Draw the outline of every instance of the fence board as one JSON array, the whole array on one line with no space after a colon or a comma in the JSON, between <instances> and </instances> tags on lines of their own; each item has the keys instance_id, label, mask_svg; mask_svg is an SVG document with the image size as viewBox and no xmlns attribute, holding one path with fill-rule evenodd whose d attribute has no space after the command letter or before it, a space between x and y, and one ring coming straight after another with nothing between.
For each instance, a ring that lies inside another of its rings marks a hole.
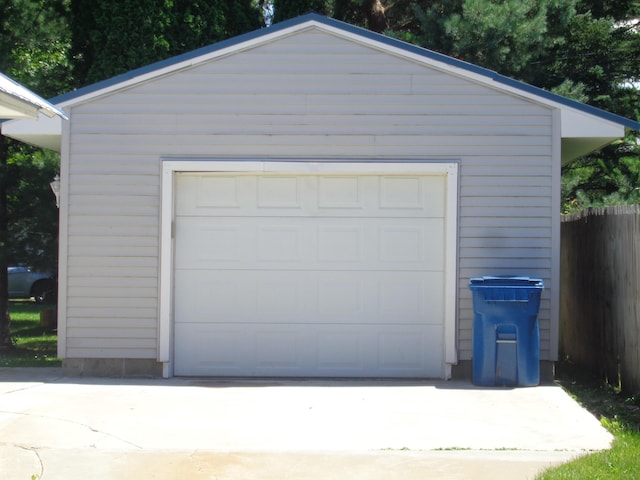
<instances>
[{"instance_id":1,"label":"fence board","mask_svg":"<svg viewBox=\"0 0 640 480\"><path fill-rule=\"evenodd\" d=\"M563 217L561 235L561 265L560 348L563 355L601 375L603 379L615 385L620 384L625 391L640 393L640 205L588 209L582 212Z\"/></svg>"}]
</instances>

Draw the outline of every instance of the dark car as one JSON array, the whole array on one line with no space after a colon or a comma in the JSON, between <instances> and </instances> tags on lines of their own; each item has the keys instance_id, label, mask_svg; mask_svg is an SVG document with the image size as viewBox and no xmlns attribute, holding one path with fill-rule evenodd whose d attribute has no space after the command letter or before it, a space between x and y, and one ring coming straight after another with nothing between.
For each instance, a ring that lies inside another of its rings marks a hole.
<instances>
[{"instance_id":1,"label":"dark car","mask_svg":"<svg viewBox=\"0 0 640 480\"><path fill-rule=\"evenodd\" d=\"M47 303L54 302L56 298L56 282L52 275L46 273L38 272L27 266L12 266L8 268L8 276L9 298L33 298L38 303Z\"/></svg>"}]
</instances>

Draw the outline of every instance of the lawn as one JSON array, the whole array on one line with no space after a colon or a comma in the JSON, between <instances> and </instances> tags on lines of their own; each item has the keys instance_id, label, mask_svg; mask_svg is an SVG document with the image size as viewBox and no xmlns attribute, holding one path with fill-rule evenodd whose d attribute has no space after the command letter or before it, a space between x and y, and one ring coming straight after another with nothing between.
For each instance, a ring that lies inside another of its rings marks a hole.
<instances>
[{"instance_id":1,"label":"lawn","mask_svg":"<svg viewBox=\"0 0 640 480\"><path fill-rule=\"evenodd\" d=\"M551 469L538 476L537 480L580 480L584 479L615 480L636 479L640 478L640 395L625 395L617 389L603 384L586 373L567 364L560 364L558 370L558 381L577 401L594 414L609 431L614 435L615 439L610 450L587 455L569 463Z\"/></svg>"},{"instance_id":2,"label":"lawn","mask_svg":"<svg viewBox=\"0 0 640 480\"><path fill-rule=\"evenodd\" d=\"M15 344L15 348L8 350L0 350L0 367L34 367L61 366L61 361L56 357L57 339L56 331L46 331L40 324L40 311L44 309L56 308L52 305L41 305L29 300L10 301L9 309L11 320L11 331Z\"/></svg>"}]
</instances>

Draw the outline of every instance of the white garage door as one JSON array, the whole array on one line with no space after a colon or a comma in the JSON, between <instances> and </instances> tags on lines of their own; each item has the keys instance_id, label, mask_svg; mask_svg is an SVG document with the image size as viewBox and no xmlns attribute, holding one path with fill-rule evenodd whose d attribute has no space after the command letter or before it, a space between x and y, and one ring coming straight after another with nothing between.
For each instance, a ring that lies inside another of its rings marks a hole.
<instances>
[{"instance_id":1,"label":"white garage door","mask_svg":"<svg viewBox=\"0 0 640 480\"><path fill-rule=\"evenodd\" d=\"M176 175L174 306L174 374L179 375L254 376L427 377L444 376L445 175L278 175L181 173Z\"/></svg>"}]
</instances>

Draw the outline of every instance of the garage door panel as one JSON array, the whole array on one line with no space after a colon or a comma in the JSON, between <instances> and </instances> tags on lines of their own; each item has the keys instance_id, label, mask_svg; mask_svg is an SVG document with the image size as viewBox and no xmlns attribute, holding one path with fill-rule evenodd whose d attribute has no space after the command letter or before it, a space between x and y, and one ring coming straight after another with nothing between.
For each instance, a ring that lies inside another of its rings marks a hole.
<instances>
[{"instance_id":1,"label":"garage door panel","mask_svg":"<svg viewBox=\"0 0 640 480\"><path fill-rule=\"evenodd\" d=\"M427 342L431 338L442 338L442 330L440 326L368 325L349 326L341 325L250 325L226 324L220 325L198 324L182 324L176 328L177 341L175 354L177 375L250 376L287 376L346 377L351 376L438 377L442 376L442 347L441 343Z\"/></svg>"},{"instance_id":2,"label":"garage door panel","mask_svg":"<svg viewBox=\"0 0 640 480\"><path fill-rule=\"evenodd\" d=\"M367 365L372 363L373 359L367 357L367 353L371 356L371 352L364 351L368 343L375 343L374 335L371 331L364 332L359 329L342 326L343 327L326 327L324 331L317 332L317 368L321 371L342 371L357 370L364 371Z\"/></svg>"},{"instance_id":3,"label":"garage door panel","mask_svg":"<svg viewBox=\"0 0 640 480\"><path fill-rule=\"evenodd\" d=\"M305 206L303 195L303 177L285 176L272 176L257 177L257 198L256 205L259 210L270 209L278 210L283 209L289 210L294 209L302 210Z\"/></svg>"},{"instance_id":4,"label":"garage door panel","mask_svg":"<svg viewBox=\"0 0 640 480\"><path fill-rule=\"evenodd\" d=\"M282 274L266 271L258 272L191 270L176 271L175 296L183 299L175 305L175 322L204 323L246 322L259 323L293 323L305 320L314 321L313 315L309 315L307 305L315 305L317 301L315 292L307 287L308 283L304 278L307 274L295 275L298 281L294 282L291 273Z\"/></svg>"},{"instance_id":5,"label":"garage door panel","mask_svg":"<svg viewBox=\"0 0 640 480\"><path fill-rule=\"evenodd\" d=\"M396 320L405 323L420 323L440 325L444 316L443 300L444 296L444 285L441 280L442 276L440 272L390 272L377 280L378 287L377 298L380 321Z\"/></svg>"},{"instance_id":6,"label":"garage door panel","mask_svg":"<svg viewBox=\"0 0 640 480\"><path fill-rule=\"evenodd\" d=\"M177 275L176 293L182 295L183 301L177 304L176 321L207 322L226 321L231 318L235 321L309 323L320 322L343 323L385 323L391 319L407 323L440 323L442 316L442 285L431 283L420 274L413 273L399 274L395 272L387 274L382 278L372 277L363 279L358 273L343 274L341 278L322 272L254 272L250 274L243 272L221 272L195 271Z\"/></svg>"},{"instance_id":7,"label":"garage door panel","mask_svg":"<svg viewBox=\"0 0 640 480\"><path fill-rule=\"evenodd\" d=\"M174 292L174 327L175 373L181 375L442 377L443 373L445 254L445 183L443 175L266 175L230 174L179 174L176 189Z\"/></svg>"},{"instance_id":8,"label":"garage door panel","mask_svg":"<svg viewBox=\"0 0 640 480\"><path fill-rule=\"evenodd\" d=\"M181 268L195 268L206 265L227 265L240 262L244 257L244 251L254 243L246 237L236 223L214 222L209 219L194 217L178 217L175 222L175 228L178 233L175 252L175 264ZM181 232L190 232L185 235Z\"/></svg>"},{"instance_id":9,"label":"garage door panel","mask_svg":"<svg viewBox=\"0 0 640 480\"><path fill-rule=\"evenodd\" d=\"M175 293L182 300L176 303L175 322L208 323L226 322L277 323L328 323L361 324L397 322L408 324L441 324L444 312L442 307L443 289L440 274L433 272L387 272L383 274L363 276L360 272L343 272L339 276L332 272L215 271L201 270L178 270L175 277Z\"/></svg>"},{"instance_id":10,"label":"garage door panel","mask_svg":"<svg viewBox=\"0 0 640 480\"><path fill-rule=\"evenodd\" d=\"M335 215L337 211L341 210L348 214L353 214L354 212L363 212L375 209L375 199L371 199L370 195L365 195L366 181L365 177L351 176L319 176L317 180L318 211L327 210L331 216Z\"/></svg>"},{"instance_id":11,"label":"garage door panel","mask_svg":"<svg viewBox=\"0 0 640 480\"><path fill-rule=\"evenodd\" d=\"M252 337L247 334L246 330L233 324L215 326L215 330L211 325L201 324L179 324L175 326L174 371L175 375L219 375L224 376L239 375L250 370L255 363L255 355Z\"/></svg>"},{"instance_id":12,"label":"garage door panel","mask_svg":"<svg viewBox=\"0 0 640 480\"><path fill-rule=\"evenodd\" d=\"M218 321L223 321L238 317L246 317L253 311L248 304L252 301L247 299L244 290L245 286L241 283L232 278L228 278L223 275L212 276L205 270L176 270L174 278L176 299L174 316L176 324L183 322L207 322L217 317Z\"/></svg>"},{"instance_id":13,"label":"garage door panel","mask_svg":"<svg viewBox=\"0 0 640 480\"><path fill-rule=\"evenodd\" d=\"M407 270L444 271L444 221L440 219L422 219L418 226L415 219L326 219L300 218L293 221L288 218L227 218L179 217L176 221L176 232L190 232L186 234L179 233L176 245L176 264L181 268L246 269L357 270Z\"/></svg>"},{"instance_id":14,"label":"garage door panel","mask_svg":"<svg viewBox=\"0 0 640 480\"><path fill-rule=\"evenodd\" d=\"M310 333L301 328L291 328L287 325L262 325L254 331L255 364L254 369L256 375L271 376L275 375L296 376L313 364L312 351L308 350Z\"/></svg>"},{"instance_id":15,"label":"garage door panel","mask_svg":"<svg viewBox=\"0 0 640 480\"><path fill-rule=\"evenodd\" d=\"M317 227L316 237L317 241L317 259L319 262L340 263L359 264L363 262L366 257L371 255L370 251L372 246L365 241L367 229L362 225L347 225L346 223L334 222L327 222Z\"/></svg>"},{"instance_id":16,"label":"garage door panel","mask_svg":"<svg viewBox=\"0 0 640 480\"><path fill-rule=\"evenodd\" d=\"M423 176L358 176L322 175L293 176L263 175L178 174L181 193L176 202L176 215L233 217L242 216L281 216L304 217L308 216L353 217L404 217L445 218L445 183L440 175Z\"/></svg>"},{"instance_id":17,"label":"garage door panel","mask_svg":"<svg viewBox=\"0 0 640 480\"><path fill-rule=\"evenodd\" d=\"M239 209L242 203L241 194L240 177L232 175L217 175L215 176L207 176L189 177L184 180L186 189L184 193L189 203L178 203L179 206L184 205L191 205L194 209L215 208L230 208ZM178 212L182 214L186 212Z\"/></svg>"},{"instance_id":18,"label":"garage door panel","mask_svg":"<svg viewBox=\"0 0 640 480\"><path fill-rule=\"evenodd\" d=\"M406 219L400 219L392 222L387 222L378 229L378 237L379 261L387 266L392 265L396 268L417 268L428 270L444 271L444 260L441 254L444 246L444 221L433 219L425 220L419 225L410 225L411 222Z\"/></svg>"},{"instance_id":19,"label":"garage door panel","mask_svg":"<svg viewBox=\"0 0 640 480\"><path fill-rule=\"evenodd\" d=\"M282 262L301 264L304 260L303 250L304 233L299 226L292 224L278 226L265 226L258 228L255 249L257 252L257 261L263 264L273 262L281 266Z\"/></svg>"}]
</instances>

